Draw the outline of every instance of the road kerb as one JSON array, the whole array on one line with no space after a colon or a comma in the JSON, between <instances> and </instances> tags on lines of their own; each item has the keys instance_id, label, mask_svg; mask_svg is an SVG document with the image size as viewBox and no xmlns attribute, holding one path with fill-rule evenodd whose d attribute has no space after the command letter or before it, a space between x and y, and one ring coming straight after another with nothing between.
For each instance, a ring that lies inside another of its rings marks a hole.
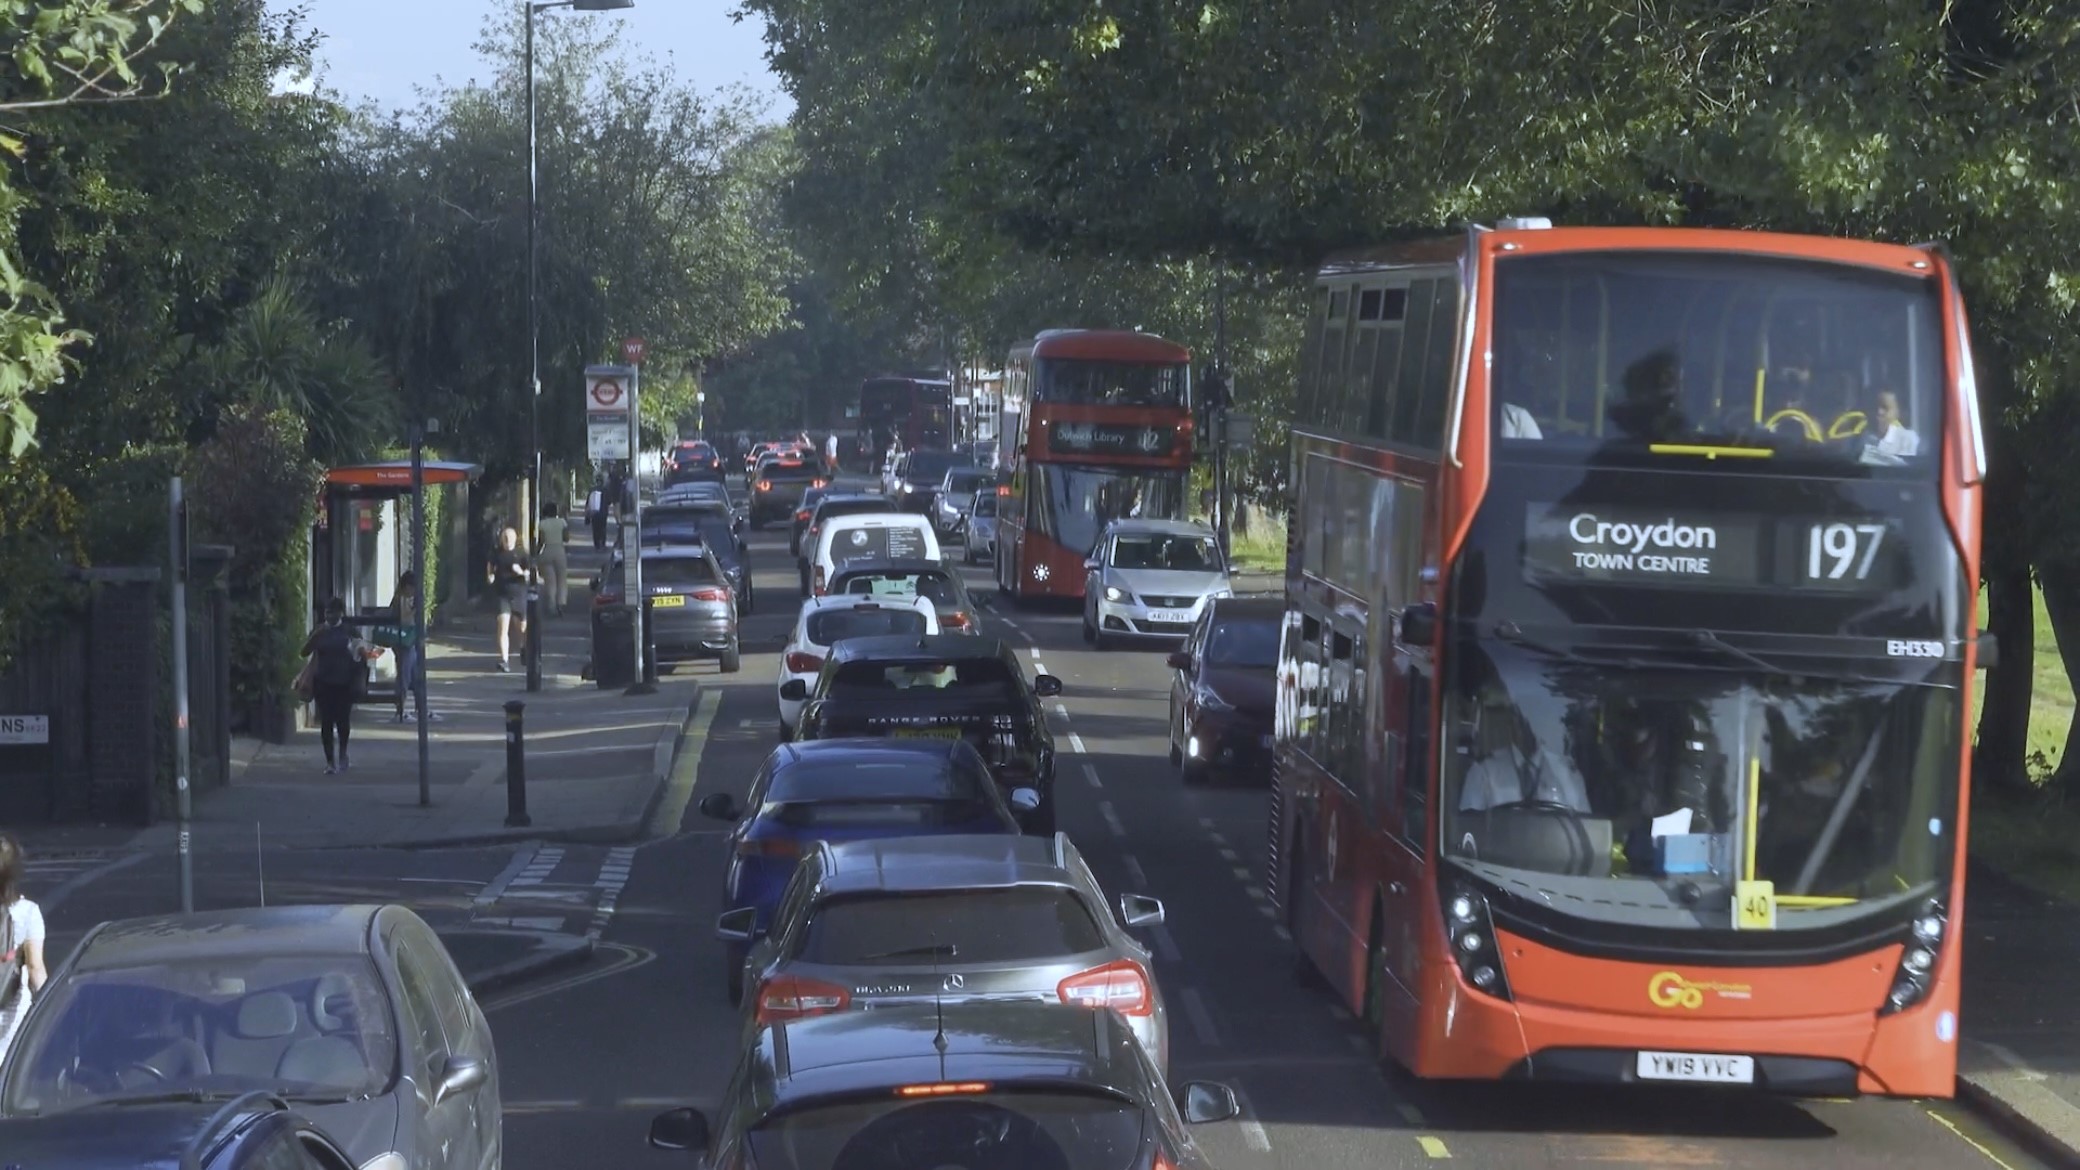
<instances>
[{"instance_id":1,"label":"road kerb","mask_svg":"<svg viewBox=\"0 0 2080 1170\"><path fill-rule=\"evenodd\" d=\"M692 695L687 702L674 730L660 737L653 754L652 785L640 815L635 821L627 841L644 839L648 825L657 814L669 788L675 764L690 726L709 688L697 682Z\"/></svg>"},{"instance_id":2,"label":"road kerb","mask_svg":"<svg viewBox=\"0 0 2080 1170\"><path fill-rule=\"evenodd\" d=\"M2010 1138L2053 1165L2080 1170L2080 1110L2045 1086L2028 1069L2014 1068L1989 1056L1988 1063L1998 1065L1958 1075L1957 1097Z\"/></svg>"}]
</instances>

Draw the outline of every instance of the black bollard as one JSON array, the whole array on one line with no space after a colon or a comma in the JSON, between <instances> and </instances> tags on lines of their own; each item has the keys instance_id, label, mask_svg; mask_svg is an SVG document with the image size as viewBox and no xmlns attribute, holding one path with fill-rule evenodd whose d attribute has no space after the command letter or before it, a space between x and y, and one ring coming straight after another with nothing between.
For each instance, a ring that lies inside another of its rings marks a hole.
<instances>
[{"instance_id":1,"label":"black bollard","mask_svg":"<svg viewBox=\"0 0 2080 1170\"><path fill-rule=\"evenodd\" d=\"M516 699L504 704L506 715L507 782L508 812L505 823L509 827L527 827L532 824L526 808L525 759L523 724L524 702Z\"/></svg>"}]
</instances>

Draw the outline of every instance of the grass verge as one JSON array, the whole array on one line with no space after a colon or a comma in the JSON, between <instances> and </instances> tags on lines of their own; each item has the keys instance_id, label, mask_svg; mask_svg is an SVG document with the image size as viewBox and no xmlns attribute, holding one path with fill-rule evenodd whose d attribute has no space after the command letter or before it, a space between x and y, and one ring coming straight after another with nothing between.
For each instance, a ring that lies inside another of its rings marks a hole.
<instances>
[{"instance_id":1,"label":"grass verge","mask_svg":"<svg viewBox=\"0 0 2080 1170\"><path fill-rule=\"evenodd\" d=\"M2042 786L2058 764L2074 714L2075 697L2039 592L2034 601L2034 668L2028 746L2032 781L2038 786L2035 794L2005 794L1989 784L1975 785L1969 849L1974 857L2040 890L2080 902L2080 808L2069 801L2061 790ZM1975 693L1972 726L1976 727L1983 691Z\"/></svg>"}]
</instances>

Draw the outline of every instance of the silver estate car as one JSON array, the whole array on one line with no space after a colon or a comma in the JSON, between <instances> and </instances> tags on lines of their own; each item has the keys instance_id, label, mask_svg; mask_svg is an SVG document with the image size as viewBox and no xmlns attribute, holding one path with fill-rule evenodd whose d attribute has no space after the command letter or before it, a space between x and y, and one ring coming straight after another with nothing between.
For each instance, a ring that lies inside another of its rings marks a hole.
<instances>
[{"instance_id":1,"label":"silver estate car","mask_svg":"<svg viewBox=\"0 0 2080 1170\"><path fill-rule=\"evenodd\" d=\"M1087 572L1083 634L1097 649L1106 649L1117 639L1127 637L1183 638L1193 626L1207 601L1234 595L1228 569L1211 529L1204 524L1167 520L1121 520L1106 526L1084 566Z\"/></svg>"},{"instance_id":2,"label":"silver estate car","mask_svg":"<svg viewBox=\"0 0 2080 1170\"><path fill-rule=\"evenodd\" d=\"M1167 1011L1152 973L1151 955L1126 930L1159 925L1165 913L1159 899L1123 894L1115 918L1103 891L1066 834L1049 836L959 835L904 837L819 845L803 859L781 896L766 935L755 935L756 909L744 906L717 919L717 936L733 945L749 944L744 971L746 1036L771 1023L848 1010L871 1010L903 1004L974 1000L1059 1002L1118 1011L1161 1070L1168 1067Z\"/></svg>"}]
</instances>

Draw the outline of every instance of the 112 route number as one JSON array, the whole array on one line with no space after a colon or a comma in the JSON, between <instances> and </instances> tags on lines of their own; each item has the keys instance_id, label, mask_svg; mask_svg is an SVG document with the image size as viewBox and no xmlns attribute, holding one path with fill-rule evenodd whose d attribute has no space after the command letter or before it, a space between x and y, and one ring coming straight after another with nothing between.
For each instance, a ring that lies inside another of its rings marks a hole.
<instances>
[{"instance_id":1,"label":"112 route number","mask_svg":"<svg viewBox=\"0 0 2080 1170\"><path fill-rule=\"evenodd\" d=\"M1866 580L1887 532L1883 524L1835 522L1815 525L1809 530L1808 551L1808 580Z\"/></svg>"}]
</instances>

